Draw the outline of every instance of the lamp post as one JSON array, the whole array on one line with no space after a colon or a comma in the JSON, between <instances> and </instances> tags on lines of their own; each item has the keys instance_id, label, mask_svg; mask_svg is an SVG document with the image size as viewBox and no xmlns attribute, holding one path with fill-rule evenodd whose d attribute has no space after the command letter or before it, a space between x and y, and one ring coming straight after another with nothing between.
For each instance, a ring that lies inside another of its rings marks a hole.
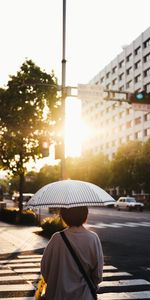
<instances>
[{"instance_id":1,"label":"lamp post","mask_svg":"<svg viewBox=\"0 0 150 300\"><path fill-rule=\"evenodd\" d=\"M63 29L62 46L62 112L61 110L62 116L62 132L63 130L62 139L61 157L61 179L67 179L66 169L65 162L65 108L66 90L66 60L65 56L66 44L66 0L63 0L63 26L62 31Z\"/></svg>"}]
</instances>

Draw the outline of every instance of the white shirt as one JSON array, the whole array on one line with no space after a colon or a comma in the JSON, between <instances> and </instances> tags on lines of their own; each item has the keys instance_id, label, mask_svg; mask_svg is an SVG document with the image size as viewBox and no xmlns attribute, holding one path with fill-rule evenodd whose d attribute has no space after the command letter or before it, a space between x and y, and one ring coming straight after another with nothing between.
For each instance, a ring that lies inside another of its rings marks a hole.
<instances>
[{"instance_id":1,"label":"white shirt","mask_svg":"<svg viewBox=\"0 0 150 300\"><path fill-rule=\"evenodd\" d=\"M41 272L47 284L46 296L48 300L93 300L93 298L86 282L79 270L65 243L62 238L59 232L56 232L51 238L43 254L41 265ZM70 242L72 246L79 258L85 270L96 286L98 283L102 281L103 259L103 253L101 243L99 238L97 234L84 228L83 225L79 227L72 227L65 229L65 233Z\"/></svg>"}]
</instances>

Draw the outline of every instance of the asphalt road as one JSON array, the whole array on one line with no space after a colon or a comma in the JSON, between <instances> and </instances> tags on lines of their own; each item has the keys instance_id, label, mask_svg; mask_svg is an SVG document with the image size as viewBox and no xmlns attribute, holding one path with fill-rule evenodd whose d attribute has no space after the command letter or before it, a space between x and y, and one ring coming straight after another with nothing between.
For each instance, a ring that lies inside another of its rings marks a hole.
<instances>
[{"instance_id":1,"label":"asphalt road","mask_svg":"<svg viewBox=\"0 0 150 300\"><path fill-rule=\"evenodd\" d=\"M141 272L144 278L149 277L150 261L150 211L142 212L138 212L118 211L114 209L104 208L97 208L95 209L90 209L87 223L92 225L90 228L98 234L101 240L105 257L105 261L122 269L127 270L133 273L136 270L137 275L141 276Z\"/></svg>"},{"instance_id":2,"label":"asphalt road","mask_svg":"<svg viewBox=\"0 0 150 300\"><path fill-rule=\"evenodd\" d=\"M136 278L139 274L139 276L150 280L150 215L150 211L139 212L119 211L113 208L100 208L90 208L87 222L87 226L98 234L102 243L105 260L105 262L109 264L114 265L122 270L128 271L133 273L136 272ZM50 215L47 209L41 209L41 213L40 220ZM7 204L8 206L13 204L11 203Z\"/></svg>"}]
</instances>

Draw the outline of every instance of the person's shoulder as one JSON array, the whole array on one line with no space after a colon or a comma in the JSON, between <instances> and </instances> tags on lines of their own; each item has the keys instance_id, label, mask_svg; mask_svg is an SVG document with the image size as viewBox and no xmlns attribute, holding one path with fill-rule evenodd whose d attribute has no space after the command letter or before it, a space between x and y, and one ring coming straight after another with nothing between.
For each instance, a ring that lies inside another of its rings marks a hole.
<instances>
[{"instance_id":1,"label":"person's shoulder","mask_svg":"<svg viewBox=\"0 0 150 300\"><path fill-rule=\"evenodd\" d=\"M49 242L52 244L53 243L55 243L60 240L61 236L60 237L60 232L56 232L54 233L53 233L51 237Z\"/></svg>"},{"instance_id":2,"label":"person's shoulder","mask_svg":"<svg viewBox=\"0 0 150 300\"><path fill-rule=\"evenodd\" d=\"M88 229L84 229L86 230L86 234L90 237L96 240L99 239L99 238L96 232L93 231Z\"/></svg>"}]
</instances>

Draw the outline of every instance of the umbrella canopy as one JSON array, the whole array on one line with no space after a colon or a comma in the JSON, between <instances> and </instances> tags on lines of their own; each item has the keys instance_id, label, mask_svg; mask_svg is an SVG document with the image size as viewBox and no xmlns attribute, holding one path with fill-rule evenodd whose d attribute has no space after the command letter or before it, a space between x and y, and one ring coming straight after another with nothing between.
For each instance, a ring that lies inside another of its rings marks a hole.
<instances>
[{"instance_id":1,"label":"umbrella canopy","mask_svg":"<svg viewBox=\"0 0 150 300\"><path fill-rule=\"evenodd\" d=\"M101 188L94 184L87 182L76 180L63 180L48 184L43 187L35 193L33 197L28 201L27 207L32 209L36 208L45 207L57 208L64 207L68 208L80 206L96 206L100 205L102 206L108 204L114 204L115 200L105 191Z\"/></svg>"}]
</instances>

